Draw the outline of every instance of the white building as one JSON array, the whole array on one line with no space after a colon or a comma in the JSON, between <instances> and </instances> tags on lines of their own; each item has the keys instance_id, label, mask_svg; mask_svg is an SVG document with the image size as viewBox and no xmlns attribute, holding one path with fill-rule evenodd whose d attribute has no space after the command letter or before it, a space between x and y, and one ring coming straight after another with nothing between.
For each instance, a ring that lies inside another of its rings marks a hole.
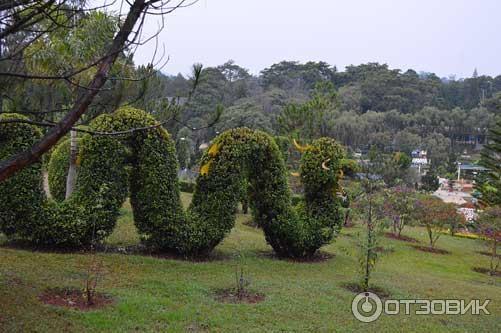
<instances>
[{"instance_id":1,"label":"white building","mask_svg":"<svg viewBox=\"0 0 501 333\"><path fill-rule=\"evenodd\" d=\"M418 169L419 174L421 174L421 170L426 167L430 164L430 160L427 157L427 151L418 149L411 152L412 159L411 166Z\"/></svg>"}]
</instances>

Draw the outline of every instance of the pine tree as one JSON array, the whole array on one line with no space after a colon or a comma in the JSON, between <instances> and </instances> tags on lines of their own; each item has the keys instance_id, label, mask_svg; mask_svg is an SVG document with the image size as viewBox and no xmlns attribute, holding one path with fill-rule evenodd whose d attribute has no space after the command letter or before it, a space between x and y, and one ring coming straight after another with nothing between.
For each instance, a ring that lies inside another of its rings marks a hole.
<instances>
[{"instance_id":1,"label":"pine tree","mask_svg":"<svg viewBox=\"0 0 501 333\"><path fill-rule=\"evenodd\" d=\"M487 206L501 205L501 118L489 132L489 143L485 145L481 153L481 164L489 170L482 176L482 179L479 183L478 189L481 194L481 202Z\"/></svg>"}]
</instances>

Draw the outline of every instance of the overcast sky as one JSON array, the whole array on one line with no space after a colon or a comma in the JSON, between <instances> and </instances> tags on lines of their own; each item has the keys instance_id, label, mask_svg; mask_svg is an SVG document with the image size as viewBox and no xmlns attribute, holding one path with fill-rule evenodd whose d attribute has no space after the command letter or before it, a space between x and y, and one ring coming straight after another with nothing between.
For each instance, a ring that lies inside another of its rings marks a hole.
<instances>
[{"instance_id":1,"label":"overcast sky","mask_svg":"<svg viewBox=\"0 0 501 333\"><path fill-rule=\"evenodd\" d=\"M231 59L256 74L262 69L282 60L313 61L325 61L343 70L345 65L373 62L387 63L394 68L433 72L442 77L454 74L458 77L468 77L476 67L479 74L497 75L501 73L501 0L311 0L307 1L291 0L201 0L196 4L166 16L166 28L162 31L159 40L164 45L171 62L162 71L169 74L188 73L193 63L200 62L207 66L215 66ZM150 44L137 51L135 58L136 63L143 64L149 62L155 45ZM155 18L148 17L147 26L150 31L156 27Z\"/></svg>"}]
</instances>

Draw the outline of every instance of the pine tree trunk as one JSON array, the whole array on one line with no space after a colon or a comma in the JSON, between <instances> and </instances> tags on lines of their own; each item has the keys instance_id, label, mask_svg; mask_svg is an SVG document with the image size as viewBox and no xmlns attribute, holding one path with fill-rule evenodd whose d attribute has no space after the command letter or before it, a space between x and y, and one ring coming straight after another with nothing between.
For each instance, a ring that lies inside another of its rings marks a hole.
<instances>
[{"instance_id":1,"label":"pine tree trunk","mask_svg":"<svg viewBox=\"0 0 501 333\"><path fill-rule=\"evenodd\" d=\"M66 193L65 198L68 199L73 192L75 187L77 174L76 166L78 151L77 136L77 132L72 130L70 133L70 160L67 178L66 185Z\"/></svg>"}]
</instances>

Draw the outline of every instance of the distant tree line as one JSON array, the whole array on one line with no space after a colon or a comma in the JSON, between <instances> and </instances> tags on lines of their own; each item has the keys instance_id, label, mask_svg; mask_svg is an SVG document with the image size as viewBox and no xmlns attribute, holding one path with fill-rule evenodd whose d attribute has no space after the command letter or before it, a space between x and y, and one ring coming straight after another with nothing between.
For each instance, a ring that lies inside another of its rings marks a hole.
<instances>
[{"instance_id":1,"label":"distant tree line","mask_svg":"<svg viewBox=\"0 0 501 333\"><path fill-rule=\"evenodd\" d=\"M408 153L417 148L426 149L433 163L445 165L449 162L450 154L486 141L487 130L501 110L501 77L479 76L475 71L471 77L466 79L440 78L431 73L418 73L413 70L390 69L386 64L371 63L348 67L342 72L324 62L310 62L304 63L283 61L264 69L256 76L230 60L222 65L204 69L196 92L182 114L183 119L198 128L209 122L216 107L221 105L224 111L217 125L205 131L189 132L178 124L172 124L170 130L188 146L182 151L196 153L197 147L225 129L242 126L306 140L322 136L334 137L351 149L368 149L373 145L382 151L400 151ZM187 97L190 90L190 80L182 75L170 76L159 73L150 79L149 88L138 105L153 113L163 113L157 102L162 98Z\"/></svg>"}]
</instances>

